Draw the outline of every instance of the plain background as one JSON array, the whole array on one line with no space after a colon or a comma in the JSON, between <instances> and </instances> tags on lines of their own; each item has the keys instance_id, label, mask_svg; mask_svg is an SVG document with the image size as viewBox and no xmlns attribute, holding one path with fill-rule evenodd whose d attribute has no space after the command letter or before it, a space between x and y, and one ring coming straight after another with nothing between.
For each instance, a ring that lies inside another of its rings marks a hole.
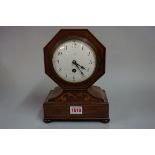
<instances>
[{"instance_id":1,"label":"plain background","mask_svg":"<svg viewBox=\"0 0 155 155\"><path fill-rule=\"evenodd\" d=\"M0 27L0 128L107 128L155 128L155 47L155 27ZM50 89L53 89L56 85L50 78L45 75L44 71L43 52L43 48L61 28L87 28L106 46L107 50L106 72L104 76L98 80L95 84L100 86L106 90L110 106L110 116L111 120L109 124L105 124L98 122L53 122L49 124L46 124L42 121L43 117L43 113L42 104Z\"/></svg>"}]
</instances>

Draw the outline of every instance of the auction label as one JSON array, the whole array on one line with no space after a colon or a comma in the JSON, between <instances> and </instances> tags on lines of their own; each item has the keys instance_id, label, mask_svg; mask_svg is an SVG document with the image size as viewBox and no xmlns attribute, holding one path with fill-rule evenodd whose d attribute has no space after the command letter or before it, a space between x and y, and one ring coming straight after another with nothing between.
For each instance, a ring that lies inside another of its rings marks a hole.
<instances>
[{"instance_id":1,"label":"auction label","mask_svg":"<svg viewBox=\"0 0 155 155\"><path fill-rule=\"evenodd\" d=\"M70 114L82 114L82 106L70 106Z\"/></svg>"}]
</instances>

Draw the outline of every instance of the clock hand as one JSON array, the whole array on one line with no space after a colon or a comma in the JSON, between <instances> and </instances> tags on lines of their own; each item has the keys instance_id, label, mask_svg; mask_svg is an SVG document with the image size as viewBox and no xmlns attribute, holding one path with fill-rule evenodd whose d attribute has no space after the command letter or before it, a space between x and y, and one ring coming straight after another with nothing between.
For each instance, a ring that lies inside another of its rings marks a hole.
<instances>
[{"instance_id":1,"label":"clock hand","mask_svg":"<svg viewBox=\"0 0 155 155\"><path fill-rule=\"evenodd\" d=\"M81 66L81 69L87 70L84 68L86 67L84 67L80 65L79 65L74 59L72 63L79 66L80 68Z\"/></svg>"},{"instance_id":2,"label":"clock hand","mask_svg":"<svg viewBox=\"0 0 155 155\"><path fill-rule=\"evenodd\" d=\"M84 74L80 69L77 64L76 66L80 72L83 77L84 75Z\"/></svg>"},{"instance_id":3,"label":"clock hand","mask_svg":"<svg viewBox=\"0 0 155 155\"><path fill-rule=\"evenodd\" d=\"M86 68L84 68L84 67L79 65L82 69L86 70Z\"/></svg>"},{"instance_id":4,"label":"clock hand","mask_svg":"<svg viewBox=\"0 0 155 155\"><path fill-rule=\"evenodd\" d=\"M84 75L84 74L80 69L78 65L74 59L72 63L77 67L77 68L80 72L83 77Z\"/></svg>"},{"instance_id":5,"label":"clock hand","mask_svg":"<svg viewBox=\"0 0 155 155\"><path fill-rule=\"evenodd\" d=\"M79 67L77 67L79 70L82 76L85 76L83 72L81 71Z\"/></svg>"}]
</instances>

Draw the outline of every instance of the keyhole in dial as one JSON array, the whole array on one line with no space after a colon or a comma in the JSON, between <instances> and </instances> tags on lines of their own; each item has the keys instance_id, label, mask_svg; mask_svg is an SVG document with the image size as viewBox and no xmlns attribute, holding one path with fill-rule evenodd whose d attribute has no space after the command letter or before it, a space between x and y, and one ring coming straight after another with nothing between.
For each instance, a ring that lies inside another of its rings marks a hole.
<instances>
[{"instance_id":1,"label":"keyhole in dial","mask_svg":"<svg viewBox=\"0 0 155 155\"><path fill-rule=\"evenodd\" d=\"M72 72L75 73L76 71L76 69L72 69Z\"/></svg>"}]
</instances>

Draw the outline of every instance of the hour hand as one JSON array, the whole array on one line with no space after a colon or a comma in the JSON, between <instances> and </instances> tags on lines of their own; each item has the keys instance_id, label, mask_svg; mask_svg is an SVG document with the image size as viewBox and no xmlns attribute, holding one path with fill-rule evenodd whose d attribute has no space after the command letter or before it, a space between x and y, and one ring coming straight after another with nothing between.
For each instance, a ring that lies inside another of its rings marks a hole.
<instances>
[{"instance_id":1,"label":"hour hand","mask_svg":"<svg viewBox=\"0 0 155 155\"><path fill-rule=\"evenodd\" d=\"M74 64L80 72L82 76L86 76L84 74L79 67L79 66L74 59L72 62L72 64Z\"/></svg>"},{"instance_id":2,"label":"hour hand","mask_svg":"<svg viewBox=\"0 0 155 155\"><path fill-rule=\"evenodd\" d=\"M74 59L72 62L72 64L77 65L77 63Z\"/></svg>"},{"instance_id":3,"label":"hour hand","mask_svg":"<svg viewBox=\"0 0 155 155\"><path fill-rule=\"evenodd\" d=\"M82 69L86 70L84 67L79 65Z\"/></svg>"},{"instance_id":4,"label":"hour hand","mask_svg":"<svg viewBox=\"0 0 155 155\"><path fill-rule=\"evenodd\" d=\"M78 66L82 69L86 70L85 67L84 67L80 65L74 60L73 59L72 63Z\"/></svg>"}]
</instances>

